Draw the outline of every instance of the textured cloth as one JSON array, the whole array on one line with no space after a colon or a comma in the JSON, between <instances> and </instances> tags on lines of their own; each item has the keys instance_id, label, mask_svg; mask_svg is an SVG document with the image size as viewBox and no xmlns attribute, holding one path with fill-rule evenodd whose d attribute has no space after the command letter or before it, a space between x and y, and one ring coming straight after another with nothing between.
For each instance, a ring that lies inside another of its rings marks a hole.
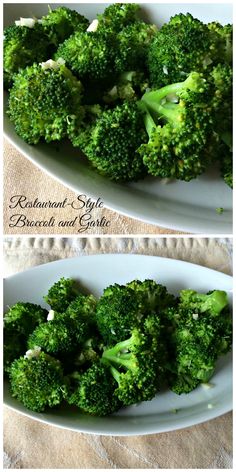
<instances>
[{"instance_id":1,"label":"textured cloth","mask_svg":"<svg viewBox=\"0 0 236 472\"><path fill-rule=\"evenodd\" d=\"M66 198L70 201L76 200L77 196L74 192L68 189L62 184L52 178L33 164L19 152L5 139L4 144L4 210L3 214L4 220L4 234L77 234L79 226L77 223L80 217L84 214L84 210L76 211L69 206L55 210L49 209L41 209L27 208L27 211L21 211L31 220L40 220L49 221L53 214L56 220L56 225L53 227L32 227L28 226L20 227L9 227L10 219L13 214L19 214L19 210L10 209L9 204L12 197L16 195L21 195L26 196L28 201L33 201L37 198L41 201L61 202ZM157 227L122 215L105 207L101 209L94 209L91 214L94 221L104 219L111 222L109 227L96 227L87 229L86 234L176 234L180 234L179 232ZM60 220L73 221L77 215L77 219L75 227L69 226L57 227Z\"/></svg>"},{"instance_id":2,"label":"textured cloth","mask_svg":"<svg viewBox=\"0 0 236 472\"><path fill-rule=\"evenodd\" d=\"M67 469L126 468L148 469L167 468L180 468L227 469L232 468L232 417L229 413L213 420L186 429L165 433L132 437L109 437L72 432L43 424L5 408L4 421L4 468L56 469L63 468ZM54 260L81 255L104 253L122 253L145 254L167 257L184 260L206 266L228 274L232 273L232 239L172 238L92 238L6 238L4 242L4 272L7 276L30 267Z\"/></svg>"}]
</instances>

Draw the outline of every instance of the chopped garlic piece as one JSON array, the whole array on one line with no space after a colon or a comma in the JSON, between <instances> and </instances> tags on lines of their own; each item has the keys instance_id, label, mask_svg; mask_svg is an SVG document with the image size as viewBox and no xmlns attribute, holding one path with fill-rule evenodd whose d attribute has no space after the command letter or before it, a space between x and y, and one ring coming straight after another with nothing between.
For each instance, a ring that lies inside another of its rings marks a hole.
<instances>
[{"instance_id":1,"label":"chopped garlic piece","mask_svg":"<svg viewBox=\"0 0 236 472\"><path fill-rule=\"evenodd\" d=\"M87 32L96 32L98 28L99 21L96 19L94 19L87 29Z\"/></svg>"},{"instance_id":2,"label":"chopped garlic piece","mask_svg":"<svg viewBox=\"0 0 236 472\"><path fill-rule=\"evenodd\" d=\"M208 409L213 409L214 407L215 406L211 403L210 403L207 405Z\"/></svg>"},{"instance_id":3,"label":"chopped garlic piece","mask_svg":"<svg viewBox=\"0 0 236 472\"><path fill-rule=\"evenodd\" d=\"M198 313L194 313L192 316L193 319L196 320L197 320L199 316Z\"/></svg>"},{"instance_id":4,"label":"chopped garlic piece","mask_svg":"<svg viewBox=\"0 0 236 472\"><path fill-rule=\"evenodd\" d=\"M64 65L65 63L65 61L61 58L60 58L56 61L49 59L48 61L40 63L41 66L43 70L51 69L55 69L59 68L60 65Z\"/></svg>"},{"instance_id":5,"label":"chopped garlic piece","mask_svg":"<svg viewBox=\"0 0 236 472\"><path fill-rule=\"evenodd\" d=\"M110 330L113 335L116 335L116 331L115 333L114 329L112 329Z\"/></svg>"},{"instance_id":6,"label":"chopped garlic piece","mask_svg":"<svg viewBox=\"0 0 236 472\"><path fill-rule=\"evenodd\" d=\"M47 321L50 321L54 319L55 314L54 310L51 310L48 312Z\"/></svg>"},{"instance_id":7,"label":"chopped garlic piece","mask_svg":"<svg viewBox=\"0 0 236 472\"><path fill-rule=\"evenodd\" d=\"M203 383L201 384L203 388L207 390L208 389L213 388L214 384L210 383Z\"/></svg>"},{"instance_id":8,"label":"chopped garlic piece","mask_svg":"<svg viewBox=\"0 0 236 472\"><path fill-rule=\"evenodd\" d=\"M16 20L15 23L16 26L21 26L19 27L25 26L31 28L33 28L34 27L36 22L37 22L37 19L29 18L20 18L20 20Z\"/></svg>"},{"instance_id":9,"label":"chopped garlic piece","mask_svg":"<svg viewBox=\"0 0 236 472\"><path fill-rule=\"evenodd\" d=\"M167 75L168 75L168 70L166 66L163 66L163 73Z\"/></svg>"},{"instance_id":10,"label":"chopped garlic piece","mask_svg":"<svg viewBox=\"0 0 236 472\"><path fill-rule=\"evenodd\" d=\"M34 349L32 349L28 350L24 356L25 359L30 359L36 357L36 358L40 355L41 349L41 347L37 346L35 346Z\"/></svg>"}]
</instances>

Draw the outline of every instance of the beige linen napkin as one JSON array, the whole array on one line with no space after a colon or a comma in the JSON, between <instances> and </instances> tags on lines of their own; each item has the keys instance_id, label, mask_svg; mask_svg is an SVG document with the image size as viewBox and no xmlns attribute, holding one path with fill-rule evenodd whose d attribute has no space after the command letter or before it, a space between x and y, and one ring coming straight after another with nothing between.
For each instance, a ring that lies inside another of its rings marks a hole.
<instances>
[{"instance_id":1,"label":"beige linen napkin","mask_svg":"<svg viewBox=\"0 0 236 472\"><path fill-rule=\"evenodd\" d=\"M4 219L4 234L77 234L78 227L80 227L77 223L84 210L75 212L71 207L67 206L66 209L61 208L56 210L46 209L36 210L32 208L22 212L31 220L36 219L47 221L54 215L56 220L56 226L52 227L37 227L37 228L26 226L19 228L9 226L11 216L20 213L19 206L17 211L9 208L10 200L13 196L18 195L26 196L28 201L34 201L36 197L40 201L62 202L66 197L69 201L73 201L77 198L76 194L38 168L27 159L6 140L4 142L4 209L3 213ZM89 228L85 233L90 234L180 234L179 232L157 227L119 214L104 207L101 209L96 209L92 211L93 220L105 218L106 221L111 221L109 227L101 227ZM58 227L57 225L60 220L64 220L73 221L77 215L78 218L75 226Z\"/></svg>"},{"instance_id":2,"label":"beige linen napkin","mask_svg":"<svg viewBox=\"0 0 236 472\"><path fill-rule=\"evenodd\" d=\"M4 423L5 468L59 469L134 468L153 469L164 468L184 468L223 469L232 468L232 421L231 412L216 419L190 428L166 433L131 437L109 437L71 432L37 422L5 408ZM79 255L103 253L124 253L147 254L180 259L206 266L231 275L232 243L231 239L191 238L105 238L6 238L4 242L4 271L6 276L36 265L50 261Z\"/></svg>"}]
</instances>

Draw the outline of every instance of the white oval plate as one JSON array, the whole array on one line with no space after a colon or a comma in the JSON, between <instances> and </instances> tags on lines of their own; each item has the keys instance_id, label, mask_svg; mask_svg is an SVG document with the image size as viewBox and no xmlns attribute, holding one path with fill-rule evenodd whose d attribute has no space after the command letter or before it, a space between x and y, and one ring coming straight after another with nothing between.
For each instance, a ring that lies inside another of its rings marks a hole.
<instances>
[{"instance_id":1,"label":"white oval plate","mask_svg":"<svg viewBox=\"0 0 236 472\"><path fill-rule=\"evenodd\" d=\"M16 135L13 125L5 114L4 125L5 135L16 148L41 169L77 193L83 193L95 199L100 197L106 206L128 216L142 220L162 227L194 233L211 233L232 234L232 191L219 176L219 171L215 169L210 171L189 183L178 181L165 185L159 179L150 177L136 183L126 184L117 184L97 174L93 169L89 167L87 161L79 157L79 152L68 143L56 145L41 144L36 146L30 146L25 143ZM180 12L184 13L189 12L206 23L215 20L223 24L232 22L232 4L147 4L142 5L147 18L160 26L173 15ZM47 12L47 4L4 4L4 20L6 26L19 17L41 16ZM63 4L79 11L92 21L96 14L103 11L105 4L91 4ZM215 211L220 207L224 208L224 212L220 215ZM60 4L53 4L53 8L58 6Z\"/></svg>"},{"instance_id":2,"label":"white oval plate","mask_svg":"<svg viewBox=\"0 0 236 472\"><path fill-rule=\"evenodd\" d=\"M105 287L114 283L126 283L136 278L140 279L151 278L167 286L172 293L176 293L183 288L190 288L205 292L214 289L226 290L231 301L232 277L200 266L176 260L150 256L132 255L110 255L87 256L62 260L42 265L10 277L4 280L4 299L5 309L20 300L38 303L46 307L42 298L47 292L49 287L62 276L75 278L84 287L96 296L100 296ZM44 413L35 413L28 410L10 395L6 381L4 390L5 404L9 407L31 418L63 428L83 432L107 435L138 435L155 433L173 430L186 427L209 420L232 410L232 372L231 353L219 359L216 371L211 381L215 386L207 391L200 386L188 395L179 396L169 391L160 392L152 401L146 402L124 409L109 417L102 418L89 416L68 408L55 409ZM179 410L176 414L172 411L176 409Z\"/></svg>"}]
</instances>

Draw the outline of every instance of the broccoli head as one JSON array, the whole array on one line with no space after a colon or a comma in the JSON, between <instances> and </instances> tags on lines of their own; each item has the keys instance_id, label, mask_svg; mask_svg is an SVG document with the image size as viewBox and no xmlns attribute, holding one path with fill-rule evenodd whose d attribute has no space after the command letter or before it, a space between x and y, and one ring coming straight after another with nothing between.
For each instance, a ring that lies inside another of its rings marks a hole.
<instances>
[{"instance_id":1,"label":"broccoli head","mask_svg":"<svg viewBox=\"0 0 236 472\"><path fill-rule=\"evenodd\" d=\"M20 26L12 25L4 30L4 49L3 58L4 78L5 84L7 88L11 86L13 81L14 76L19 70L31 65L35 62L41 62L47 60L52 51L52 46L49 39L43 30L42 25L36 23L33 28L25 26Z\"/></svg>"},{"instance_id":2,"label":"broccoli head","mask_svg":"<svg viewBox=\"0 0 236 472\"><path fill-rule=\"evenodd\" d=\"M213 291L208 294L202 294L190 289L185 289L180 291L179 300L181 306L192 309L196 309L198 313L203 313L207 311L213 315L215 314L217 316L228 304L228 300L226 292L218 290Z\"/></svg>"},{"instance_id":3,"label":"broccoli head","mask_svg":"<svg viewBox=\"0 0 236 472\"><path fill-rule=\"evenodd\" d=\"M102 14L97 15L97 17L99 22L98 27L98 31L105 33L109 32L112 33L117 33L127 26L132 24L138 21L138 14L140 11L140 5L133 3L117 3L110 5L106 8Z\"/></svg>"},{"instance_id":4,"label":"broccoli head","mask_svg":"<svg viewBox=\"0 0 236 472\"><path fill-rule=\"evenodd\" d=\"M26 339L36 326L40 324L46 320L48 312L40 306L36 304L25 302L18 302L9 309L4 318L4 329L8 330L9 329L13 331L17 334L23 335Z\"/></svg>"},{"instance_id":5,"label":"broccoli head","mask_svg":"<svg viewBox=\"0 0 236 472\"><path fill-rule=\"evenodd\" d=\"M90 21L76 11L62 6L53 10L49 7L49 13L41 18L41 23L45 32L52 42L56 47L76 31L86 31Z\"/></svg>"},{"instance_id":6,"label":"broccoli head","mask_svg":"<svg viewBox=\"0 0 236 472\"><path fill-rule=\"evenodd\" d=\"M16 133L25 141L30 144L37 144L42 138L47 142L59 140L67 136L72 127L80 122L83 115L83 109L80 104L81 103L82 85L65 66L62 62L56 63L52 61L54 67L47 67L48 62L40 65L35 64L19 72L15 77L13 86L10 91L9 100L9 107L8 114L15 127Z\"/></svg>"},{"instance_id":7,"label":"broccoli head","mask_svg":"<svg viewBox=\"0 0 236 472\"><path fill-rule=\"evenodd\" d=\"M149 46L152 39L155 35L157 31L157 26L140 21L123 28L119 34L118 32L117 39L117 45L115 53L115 70L120 73L127 71L139 70L144 71L146 70L146 59L148 51Z\"/></svg>"},{"instance_id":8,"label":"broccoli head","mask_svg":"<svg viewBox=\"0 0 236 472\"><path fill-rule=\"evenodd\" d=\"M56 355L75 351L84 343L88 336L88 326L84 321L78 320L74 320L63 314L54 313L54 319L51 320L38 326L29 337L28 342L28 348L32 349L36 346L40 346L44 351L50 354Z\"/></svg>"},{"instance_id":9,"label":"broccoli head","mask_svg":"<svg viewBox=\"0 0 236 472\"><path fill-rule=\"evenodd\" d=\"M76 386L73 386L73 392L68 397L68 402L73 405L75 405L85 412L95 416L105 416L117 411L121 407L121 403L114 393L117 385L116 382L110 372L109 367L100 363L94 363L87 371L81 374L77 374L74 378ZM72 379L73 381L73 374Z\"/></svg>"},{"instance_id":10,"label":"broccoli head","mask_svg":"<svg viewBox=\"0 0 236 472\"><path fill-rule=\"evenodd\" d=\"M134 290L134 292L139 294L142 298L142 302L146 313L155 312L159 312L168 306L171 306L175 304L175 298L172 294L168 293L167 288L161 284L157 284L154 280L145 279L143 282L139 280L135 280L128 283L127 286Z\"/></svg>"},{"instance_id":11,"label":"broccoli head","mask_svg":"<svg viewBox=\"0 0 236 472\"><path fill-rule=\"evenodd\" d=\"M227 297L225 293L220 291L215 291L208 295L198 294L195 291L180 291L180 303L178 307L168 308L164 313L164 322L168 327L168 331L166 331L166 339L169 358L167 365L169 371L168 380L171 388L176 394L188 393L198 386L200 383L207 382L214 373L216 362L219 356L226 353L230 350L232 341L232 318L229 309L225 304Z\"/></svg>"},{"instance_id":12,"label":"broccoli head","mask_svg":"<svg viewBox=\"0 0 236 472\"><path fill-rule=\"evenodd\" d=\"M150 46L148 58L148 64L151 83L153 87L159 87L184 80L192 71L203 72L220 62L222 62L222 58L219 52L219 42L221 42L220 36L216 30L212 28L208 28L208 26L192 16L190 13L185 14L178 14L171 18L169 22L161 27Z\"/></svg>"},{"instance_id":13,"label":"broccoli head","mask_svg":"<svg viewBox=\"0 0 236 472\"><path fill-rule=\"evenodd\" d=\"M97 301L95 297L92 294L87 296L88 295L79 294L69 305L67 309L66 308L65 316L75 321L79 321L83 320L89 325L94 324L95 322L95 313Z\"/></svg>"},{"instance_id":14,"label":"broccoli head","mask_svg":"<svg viewBox=\"0 0 236 472\"><path fill-rule=\"evenodd\" d=\"M70 278L66 278L62 277L59 281L55 282L52 287L49 288L48 295L44 296L44 300L50 305L51 309L56 311L60 313L61 312L65 312L71 303L79 294L74 280Z\"/></svg>"},{"instance_id":15,"label":"broccoli head","mask_svg":"<svg viewBox=\"0 0 236 472\"><path fill-rule=\"evenodd\" d=\"M66 393L66 384L64 380L62 368L60 362L52 357L39 350L41 349L35 349L37 350L27 353L25 357L21 357L13 362L10 369L10 387L12 396L17 398L28 409L38 412L43 412L48 407L53 407L58 405L62 402L63 397Z\"/></svg>"},{"instance_id":16,"label":"broccoli head","mask_svg":"<svg viewBox=\"0 0 236 472\"><path fill-rule=\"evenodd\" d=\"M189 181L202 173L206 168L212 158L211 145L211 137L213 133L213 124L212 111L206 98L208 87L205 79L198 72L192 72L184 82L168 85L160 89L146 92L143 96L139 106L146 110L145 120L145 124L149 137L148 143L143 145L139 148L139 152L150 174L164 178L176 178L182 180Z\"/></svg>"},{"instance_id":17,"label":"broccoli head","mask_svg":"<svg viewBox=\"0 0 236 472\"><path fill-rule=\"evenodd\" d=\"M131 331L140 321L144 315L145 309L142 299L132 288L125 286L116 284L106 288L102 296L98 301L96 313L96 318L99 331L107 344L113 344L129 337Z\"/></svg>"},{"instance_id":18,"label":"broccoli head","mask_svg":"<svg viewBox=\"0 0 236 472\"><path fill-rule=\"evenodd\" d=\"M130 71L120 74L117 78L115 84L103 93L103 101L107 104L114 104L121 103L125 101L135 100L139 100L149 87L149 83L145 73L141 71Z\"/></svg>"},{"instance_id":19,"label":"broccoli head","mask_svg":"<svg viewBox=\"0 0 236 472\"><path fill-rule=\"evenodd\" d=\"M92 165L98 170L100 174L107 176L109 179L117 181L134 181L144 177L146 172L143 162L137 150L141 144L147 141L147 135L143 123L143 112L139 110L134 102L125 101L122 105L117 105L114 109L104 110L98 118L81 133L80 130L71 137L72 144L79 147L86 155Z\"/></svg>"},{"instance_id":20,"label":"broccoli head","mask_svg":"<svg viewBox=\"0 0 236 472\"><path fill-rule=\"evenodd\" d=\"M75 75L86 84L87 82L106 81L114 74L114 64L112 51L113 43L113 36L105 36L97 32L81 32L79 31L72 35L60 45L55 55L56 59L62 58L65 60L66 64Z\"/></svg>"},{"instance_id":21,"label":"broccoli head","mask_svg":"<svg viewBox=\"0 0 236 472\"><path fill-rule=\"evenodd\" d=\"M131 337L105 350L102 356L102 360L106 365L110 365L112 375L117 382L118 386L115 393L121 402L127 406L135 403L152 399L155 395L163 379L165 358L163 354L163 346L160 340L160 319L155 315L150 315L144 321L141 328L134 328L131 333Z\"/></svg>"}]
</instances>

